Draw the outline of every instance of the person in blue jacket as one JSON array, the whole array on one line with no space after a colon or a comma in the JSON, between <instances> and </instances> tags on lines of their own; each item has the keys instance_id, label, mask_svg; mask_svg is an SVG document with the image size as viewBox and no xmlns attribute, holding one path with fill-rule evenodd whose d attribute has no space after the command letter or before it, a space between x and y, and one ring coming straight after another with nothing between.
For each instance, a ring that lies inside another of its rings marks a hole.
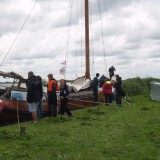
<instances>
[{"instance_id":1,"label":"person in blue jacket","mask_svg":"<svg viewBox=\"0 0 160 160\"><path fill-rule=\"evenodd\" d=\"M66 86L66 81L63 79L61 79L60 82L60 104L61 102L60 109L60 114L63 115L64 115L65 112L68 116L72 116L72 114L68 108L68 104L69 90L67 84Z\"/></svg>"}]
</instances>

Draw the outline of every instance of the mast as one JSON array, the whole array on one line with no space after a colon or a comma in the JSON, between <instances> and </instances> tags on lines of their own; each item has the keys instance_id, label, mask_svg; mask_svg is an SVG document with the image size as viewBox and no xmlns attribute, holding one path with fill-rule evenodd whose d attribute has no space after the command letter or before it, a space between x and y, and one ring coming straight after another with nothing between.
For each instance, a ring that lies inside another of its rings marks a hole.
<instances>
[{"instance_id":1,"label":"mast","mask_svg":"<svg viewBox=\"0 0 160 160\"><path fill-rule=\"evenodd\" d=\"M90 78L90 61L89 54L90 56L89 45L89 0L85 0L85 50L86 64L86 73L85 74L86 78Z\"/></svg>"}]
</instances>

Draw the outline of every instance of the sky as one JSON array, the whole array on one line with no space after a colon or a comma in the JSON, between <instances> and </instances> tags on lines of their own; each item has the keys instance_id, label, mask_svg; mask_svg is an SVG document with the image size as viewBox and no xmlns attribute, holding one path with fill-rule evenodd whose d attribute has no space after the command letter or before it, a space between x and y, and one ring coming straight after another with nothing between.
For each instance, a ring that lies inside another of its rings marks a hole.
<instances>
[{"instance_id":1,"label":"sky","mask_svg":"<svg viewBox=\"0 0 160 160\"><path fill-rule=\"evenodd\" d=\"M64 67L63 61L66 61L66 79L72 79L72 80L85 74L85 52L84 17L84 0L15 0L0 0L0 71L8 72L13 71L27 78L27 74L29 71L33 71L35 75L40 75L43 79L47 79L47 74L52 73L56 79L64 78L64 76L60 74L60 69ZM90 62L91 78L93 78L97 72L108 76L108 68L113 65L117 68L115 73L120 75L124 79L136 77L152 77L159 78L160 74L159 70L160 64L160 12L159 8L160 4L160 0L89 0L90 26ZM29 17L26 22L27 15ZM32 9L32 12L30 16L29 15ZM25 26L23 25L26 20Z\"/></svg>"}]
</instances>

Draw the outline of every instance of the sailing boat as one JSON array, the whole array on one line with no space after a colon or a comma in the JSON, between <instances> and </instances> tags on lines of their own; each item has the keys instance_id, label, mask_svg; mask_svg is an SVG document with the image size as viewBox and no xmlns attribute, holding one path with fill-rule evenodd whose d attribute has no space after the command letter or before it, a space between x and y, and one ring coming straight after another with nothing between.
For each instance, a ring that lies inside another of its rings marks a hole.
<instances>
[{"instance_id":1,"label":"sailing boat","mask_svg":"<svg viewBox=\"0 0 160 160\"><path fill-rule=\"evenodd\" d=\"M93 104L93 93L90 89L91 84L90 71L90 55L89 38L89 1L87 0L85 0L85 57L86 63L85 68L86 66L86 71L84 76L80 77L73 81L71 85L73 89L76 93L71 93L70 96L70 100L73 100L72 105L79 106L80 108L90 106ZM69 100L69 107L70 105L71 104Z\"/></svg>"},{"instance_id":2,"label":"sailing boat","mask_svg":"<svg viewBox=\"0 0 160 160\"><path fill-rule=\"evenodd\" d=\"M75 92L77 92L81 90L88 89L90 86L91 81L90 76L90 54L89 39L89 4L88 0L85 0L85 53L86 67L86 71L84 76L78 78L74 81L72 82L72 86Z\"/></svg>"},{"instance_id":3,"label":"sailing boat","mask_svg":"<svg viewBox=\"0 0 160 160\"><path fill-rule=\"evenodd\" d=\"M12 86L3 90L1 90L0 107L0 123L11 121L13 121L12 122L17 120L17 114L18 112L20 121L25 121L23 120L31 119L31 114L28 109L28 104L26 100L26 89L22 87L21 86L22 83L25 83L26 79L25 79L17 73L11 72L10 73L0 72L0 76L13 78L14 82L18 82L16 87ZM92 105L92 91L83 89L88 89L90 86L91 79L90 78L90 71L89 50L89 5L88 0L85 0L85 44L86 64L86 71L85 75L81 77L76 79L72 84L72 86L76 92L77 93L70 93L70 97L68 105L70 109L74 109L87 107ZM44 116L47 115L48 110L48 106L46 97L44 97L44 99L42 103ZM17 93L23 97L22 99L16 100L14 99L15 95L13 96L14 93ZM83 90L84 90L85 91L79 92L77 91ZM58 104L59 106L59 101Z\"/></svg>"}]
</instances>

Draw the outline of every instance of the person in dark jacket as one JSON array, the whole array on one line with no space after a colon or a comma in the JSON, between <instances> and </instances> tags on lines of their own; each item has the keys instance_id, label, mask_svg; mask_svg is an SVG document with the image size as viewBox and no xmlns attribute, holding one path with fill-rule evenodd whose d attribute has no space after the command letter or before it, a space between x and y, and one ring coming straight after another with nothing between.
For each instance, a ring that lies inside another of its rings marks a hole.
<instances>
[{"instance_id":1,"label":"person in dark jacket","mask_svg":"<svg viewBox=\"0 0 160 160\"><path fill-rule=\"evenodd\" d=\"M43 90L42 79L40 76L36 76L38 84L39 84L40 90L40 99L37 110L38 118L42 118L43 111L42 106Z\"/></svg>"},{"instance_id":2,"label":"person in dark jacket","mask_svg":"<svg viewBox=\"0 0 160 160\"><path fill-rule=\"evenodd\" d=\"M114 75L114 71L116 71L114 66L111 66L108 71L109 71L110 81L111 79Z\"/></svg>"},{"instance_id":3,"label":"person in dark jacket","mask_svg":"<svg viewBox=\"0 0 160 160\"><path fill-rule=\"evenodd\" d=\"M57 95L56 91L59 91L59 89L57 81L53 78L53 74L49 74L48 77L48 81L49 79L47 86L48 99L48 103L49 117L57 117Z\"/></svg>"},{"instance_id":4,"label":"person in dark jacket","mask_svg":"<svg viewBox=\"0 0 160 160\"><path fill-rule=\"evenodd\" d=\"M92 83L92 87L94 99L94 102L97 102L98 98L98 81L99 73L96 73L96 77L93 79Z\"/></svg>"},{"instance_id":5,"label":"person in dark jacket","mask_svg":"<svg viewBox=\"0 0 160 160\"><path fill-rule=\"evenodd\" d=\"M102 87L103 85L106 81L106 77L103 75L102 75L99 80L99 87Z\"/></svg>"},{"instance_id":6,"label":"person in dark jacket","mask_svg":"<svg viewBox=\"0 0 160 160\"><path fill-rule=\"evenodd\" d=\"M116 75L116 81L114 85L115 89L116 97L116 102L117 106L121 106L122 102L121 97L122 99L122 87L121 89L122 82L121 77L118 76L120 75Z\"/></svg>"},{"instance_id":7,"label":"person in dark jacket","mask_svg":"<svg viewBox=\"0 0 160 160\"><path fill-rule=\"evenodd\" d=\"M33 113L32 114L33 122L37 122L37 107L41 97L41 89L36 77L31 70L28 74L28 78L26 82L27 90L27 100L29 104L29 112Z\"/></svg>"},{"instance_id":8,"label":"person in dark jacket","mask_svg":"<svg viewBox=\"0 0 160 160\"><path fill-rule=\"evenodd\" d=\"M60 104L61 102L60 110L60 114L63 115L64 115L65 112L68 116L72 116L72 114L68 108L68 102L69 90L67 84L66 86L66 81L63 79L61 79L60 82Z\"/></svg>"}]
</instances>

